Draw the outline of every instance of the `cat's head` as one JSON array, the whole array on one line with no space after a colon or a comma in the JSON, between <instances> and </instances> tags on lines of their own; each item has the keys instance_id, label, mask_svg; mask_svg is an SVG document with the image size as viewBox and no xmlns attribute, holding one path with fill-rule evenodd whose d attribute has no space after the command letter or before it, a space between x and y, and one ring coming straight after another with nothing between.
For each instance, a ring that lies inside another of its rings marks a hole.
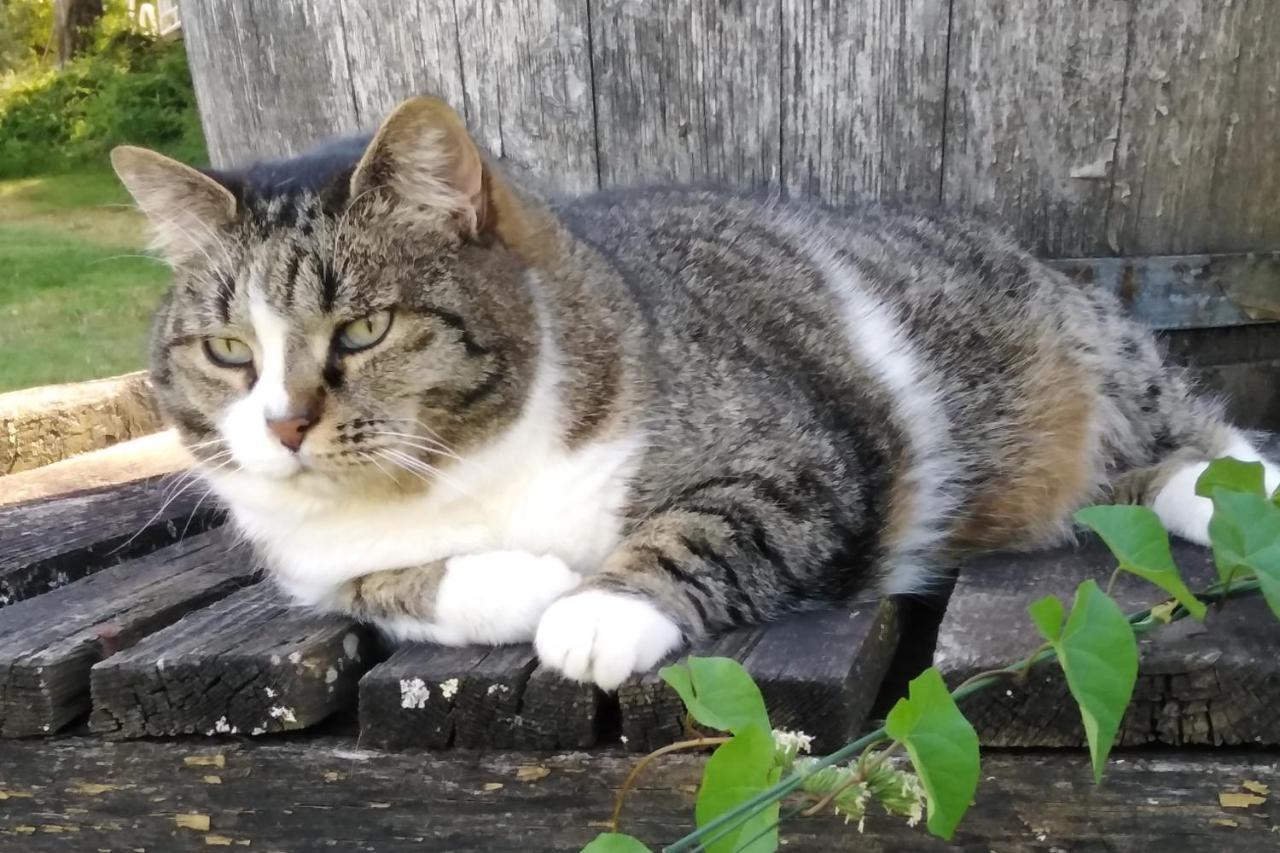
<instances>
[{"instance_id":1,"label":"cat's head","mask_svg":"<svg viewBox=\"0 0 1280 853\"><path fill-rule=\"evenodd\" d=\"M370 141L341 142L294 160L261 164L236 172L198 171L149 150L118 147L111 156L116 171L150 222L155 246L173 268L173 285L157 313L152 339L152 374L161 408L208 470L252 484L317 495L426 487L438 470L515 419L531 381L538 350L539 323L518 244L523 213L472 143L457 115L439 100L417 98L398 106Z\"/></svg>"}]
</instances>

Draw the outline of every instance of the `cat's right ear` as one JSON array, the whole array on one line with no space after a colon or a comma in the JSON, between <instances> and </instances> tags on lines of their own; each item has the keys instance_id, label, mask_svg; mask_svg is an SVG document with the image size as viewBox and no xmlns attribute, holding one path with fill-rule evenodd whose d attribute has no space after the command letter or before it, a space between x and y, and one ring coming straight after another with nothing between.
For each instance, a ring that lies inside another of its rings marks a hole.
<instances>
[{"instance_id":1,"label":"cat's right ear","mask_svg":"<svg viewBox=\"0 0 1280 853\"><path fill-rule=\"evenodd\" d=\"M174 266L197 255L208 255L211 246L218 244L217 230L232 222L238 214L238 203L233 193L217 181L193 168L151 150L129 146L118 146L111 152L110 159L117 174L149 222L153 246Z\"/></svg>"}]
</instances>

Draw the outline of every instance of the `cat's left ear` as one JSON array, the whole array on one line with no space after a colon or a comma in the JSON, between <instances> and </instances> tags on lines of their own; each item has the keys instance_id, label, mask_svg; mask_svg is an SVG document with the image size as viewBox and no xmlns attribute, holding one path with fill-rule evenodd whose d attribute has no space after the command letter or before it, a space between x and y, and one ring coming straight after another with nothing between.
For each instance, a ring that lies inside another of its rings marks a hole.
<instances>
[{"instance_id":1,"label":"cat's left ear","mask_svg":"<svg viewBox=\"0 0 1280 853\"><path fill-rule=\"evenodd\" d=\"M350 199L353 204L367 193L381 191L390 193L394 204L406 207L411 214L435 214L457 230L460 236L473 237L492 229L495 217L489 190L490 179L483 159L458 115L444 102L436 98L416 97L402 102L384 122L363 155L350 180Z\"/></svg>"}]
</instances>

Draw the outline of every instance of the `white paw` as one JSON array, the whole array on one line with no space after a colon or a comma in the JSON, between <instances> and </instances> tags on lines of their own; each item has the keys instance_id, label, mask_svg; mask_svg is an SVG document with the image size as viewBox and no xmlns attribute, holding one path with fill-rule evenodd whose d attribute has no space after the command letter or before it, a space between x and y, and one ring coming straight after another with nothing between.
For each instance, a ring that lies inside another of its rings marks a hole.
<instances>
[{"instance_id":1,"label":"white paw","mask_svg":"<svg viewBox=\"0 0 1280 853\"><path fill-rule=\"evenodd\" d=\"M1209 464L1205 462L1187 466L1175 472L1157 494L1151 506L1165 527L1171 532L1192 542L1203 545L1209 545L1209 524L1213 510L1212 501L1195 494L1195 483Z\"/></svg>"},{"instance_id":2,"label":"white paw","mask_svg":"<svg viewBox=\"0 0 1280 853\"><path fill-rule=\"evenodd\" d=\"M437 592L435 616L430 624L418 623L416 628L405 620L397 620L385 626L390 633L402 639L424 639L448 645L461 645L470 643L499 644L530 641L544 612L552 602L578 585L580 577L555 556L537 556L521 551L500 551L449 558L446 562L446 573Z\"/></svg>"},{"instance_id":3,"label":"white paw","mask_svg":"<svg viewBox=\"0 0 1280 853\"><path fill-rule=\"evenodd\" d=\"M682 634L677 625L645 599L590 589L557 601L547 609L537 629L535 647L542 662L574 680L594 683L606 690L616 689L631 673L649 670L667 654L682 644Z\"/></svg>"}]
</instances>

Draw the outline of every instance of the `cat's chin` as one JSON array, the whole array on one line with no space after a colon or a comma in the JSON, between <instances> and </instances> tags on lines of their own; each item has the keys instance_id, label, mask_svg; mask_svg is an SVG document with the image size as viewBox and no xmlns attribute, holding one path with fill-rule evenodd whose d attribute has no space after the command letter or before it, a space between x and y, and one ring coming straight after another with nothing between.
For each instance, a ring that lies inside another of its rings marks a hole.
<instances>
[{"instance_id":1,"label":"cat's chin","mask_svg":"<svg viewBox=\"0 0 1280 853\"><path fill-rule=\"evenodd\" d=\"M332 471L300 464L291 473L283 474L275 469L261 471L245 468L235 471L226 470L206 473L205 477L227 503L254 506L261 510L289 508L296 511L319 509L355 502L389 500L415 492L414 486L387 479L378 471L353 466Z\"/></svg>"}]
</instances>

